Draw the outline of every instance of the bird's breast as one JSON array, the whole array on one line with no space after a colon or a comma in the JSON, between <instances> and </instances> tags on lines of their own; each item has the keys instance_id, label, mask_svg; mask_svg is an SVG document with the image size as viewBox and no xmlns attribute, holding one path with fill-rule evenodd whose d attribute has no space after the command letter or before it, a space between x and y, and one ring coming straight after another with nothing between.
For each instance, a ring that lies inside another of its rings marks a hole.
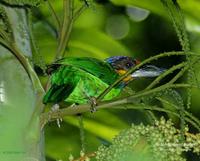
<instances>
[{"instance_id":1,"label":"bird's breast","mask_svg":"<svg viewBox=\"0 0 200 161\"><path fill-rule=\"evenodd\" d=\"M109 87L109 85L104 82L100 79L96 77L92 76L84 77L82 77L79 81L77 85L73 91L65 101L68 102L76 103L81 104L87 104L90 98L93 97L97 98L105 89ZM122 89L117 88L113 88L104 98L103 100L110 100L116 97L120 94L121 90Z\"/></svg>"}]
</instances>

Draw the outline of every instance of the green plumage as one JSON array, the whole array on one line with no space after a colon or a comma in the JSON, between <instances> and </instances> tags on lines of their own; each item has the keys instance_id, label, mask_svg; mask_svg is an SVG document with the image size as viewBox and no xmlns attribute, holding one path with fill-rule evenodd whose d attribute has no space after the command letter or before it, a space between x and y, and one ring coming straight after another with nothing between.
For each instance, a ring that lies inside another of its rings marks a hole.
<instances>
[{"instance_id":1,"label":"green plumage","mask_svg":"<svg viewBox=\"0 0 200 161\"><path fill-rule=\"evenodd\" d=\"M106 62L93 58L88 58L82 57L84 58L64 58L56 62L49 67L52 73L51 80L51 87L48 91L44 97L43 101L46 105L46 103L53 103L66 102L82 104L88 103L89 97L97 97L110 85L120 77L111 66ZM103 100L109 100L119 95L121 88L113 88L104 98Z\"/></svg>"}]
</instances>

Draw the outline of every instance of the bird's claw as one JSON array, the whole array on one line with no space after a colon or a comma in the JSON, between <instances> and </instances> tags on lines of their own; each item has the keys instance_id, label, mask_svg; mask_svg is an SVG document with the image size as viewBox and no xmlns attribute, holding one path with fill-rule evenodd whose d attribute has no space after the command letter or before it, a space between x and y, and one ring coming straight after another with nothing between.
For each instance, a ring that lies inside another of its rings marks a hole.
<instances>
[{"instance_id":1,"label":"bird's claw","mask_svg":"<svg viewBox=\"0 0 200 161\"><path fill-rule=\"evenodd\" d=\"M73 103L73 104L69 106L73 108L75 107L79 104Z\"/></svg>"},{"instance_id":2,"label":"bird's claw","mask_svg":"<svg viewBox=\"0 0 200 161\"><path fill-rule=\"evenodd\" d=\"M91 106L90 110L92 114L93 113L97 111L97 108L96 110L97 103L97 99L95 97L91 96L88 95L87 92L83 91L84 94L88 100L88 102Z\"/></svg>"},{"instance_id":3,"label":"bird's claw","mask_svg":"<svg viewBox=\"0 0 200 161\"><path fill-rule=\"evenodd\" d=\"M92 113L96 112L97 110L96 105L97 107L97 101L95 97L89 97L89 103L91 104L91 108L90 109Z\"/></svg>"},{"instance_id":4,"label":"bird's claw","mask_svg":"<svg viewBox=\"0 0 200 161\"><path fill-rule=\"evenodd\" d=\"M62 122L62 118L60 118L56 120L57 122L57 126L60 128L61 127L60 122Z\"/></svg>"},{"instance_id":5,"label":"bird's claw","mask_svg":"<svg viewBox=\"0 0 200 161\"><path fill-rule=\"evenodd\" d=\"M60 106L57 104L56 104L52 106L51 111L53 112L58 111ZM60 128L61 127L60 122L62 122L62 118L61 117L56 120L57 122L58 127Z\"/></svg>"}]
</instances>

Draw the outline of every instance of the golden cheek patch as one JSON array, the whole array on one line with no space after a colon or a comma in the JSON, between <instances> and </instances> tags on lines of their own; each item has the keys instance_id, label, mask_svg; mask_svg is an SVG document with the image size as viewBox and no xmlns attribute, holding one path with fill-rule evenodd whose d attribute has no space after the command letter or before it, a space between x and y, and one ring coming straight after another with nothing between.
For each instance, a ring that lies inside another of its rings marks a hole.
<instances>
[{"instance_id":1,"label":"golden cheek patch","mask_svg":"<svg viewBox=\"0 0 200 161\"><path fill-rule=\"evenodd\" d=\"M130 80L134 80L133 79L130 74L129 76L128 76L122 80L125 82L129 82Z\"/></svg>"},{"instance_id":2,"label":"golden cheek patch","mask_svg":"<svg viewBox=\"0 0 200 161\"><path fill-rule=\"evenodd\" d=\"M127 82L133 79L130 74L129 76L128 76L122 80L125 82ZM117 70L117 73L121 75L127 74L125 73L128 71L125 70Z\"/></svg>"},{"instance_id":3,"label":"golden cheek patch","mask_svg":"<svg viewBox=\"0 0 200 161\"><path fill-rule=\"evenodd\" d=\"M117 70L117 73L121 75L125 74L127 71L125 70Z\"/></svg>"}]
</instances>

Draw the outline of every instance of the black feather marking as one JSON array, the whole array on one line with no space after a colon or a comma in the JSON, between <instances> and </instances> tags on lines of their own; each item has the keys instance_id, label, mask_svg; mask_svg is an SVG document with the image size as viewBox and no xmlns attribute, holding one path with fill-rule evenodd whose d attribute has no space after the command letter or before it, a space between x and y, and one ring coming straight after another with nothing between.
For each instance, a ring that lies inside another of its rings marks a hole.
<instances>
[{"instance_id":1,"label":"black feather marking","mask_svg":"<svg viewBox=\"0 0 200 161\"><path fill-rule=\"evenodd\" d=\"M46 104L51 102L56 103L62 102L63 101L71 94L74 89L74 86L69 84L64 84L66 85L54 85L50 88L48 92L43 99L43 103Z\"/></svg>"}]
</instances>

